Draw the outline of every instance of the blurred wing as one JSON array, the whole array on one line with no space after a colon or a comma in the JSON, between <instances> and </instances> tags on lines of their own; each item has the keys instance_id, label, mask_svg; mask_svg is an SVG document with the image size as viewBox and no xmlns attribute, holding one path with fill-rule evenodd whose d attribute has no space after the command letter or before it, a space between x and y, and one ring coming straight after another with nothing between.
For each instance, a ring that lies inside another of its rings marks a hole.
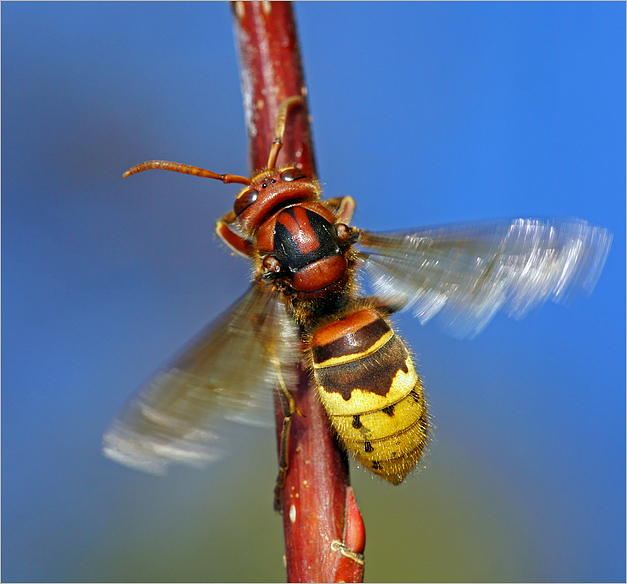
<instances>
[{"instance_id":1,"label":"blurred wing","mask_svg":"<svg viewBox=\"0 0 627 584\"><path fill-rule=\"evenodd\" d=\"M438 313L457 337L473 336L481 332L498 310L503 309L516 318L521 318L531 309L549 299L560 302L579 288L590 293L595 285L609 252L612 236L606 229L579 220L543 221L532 219L517 219L512 221L491 222L442 227L411 232L378 234L361 231L358 243L368 249L358 255L371 277L377 294L403 298L423 324Z\"/></svg>"},{"instance_id":2,"label":"blurred wing","mask_svg":"<svg viewBox=\"0 0 627 584\"><path fill-rule=\"evenodd\" d=\"M104 453L112 459L140 470L162 474L170 462L183 462L200 467L219 456L222 452L216 445L218 437L212 426L221 416L242 421L251 408L258 407L265 391L278 386L277 362L281 364L280 373L288 387L295 382L295 367L301 360L299 332L277 293L272 291L262 283L254 283L244 296L200 334L173 364L155 377L122 411L104 437Z\"/></svg>"}]
</instances>

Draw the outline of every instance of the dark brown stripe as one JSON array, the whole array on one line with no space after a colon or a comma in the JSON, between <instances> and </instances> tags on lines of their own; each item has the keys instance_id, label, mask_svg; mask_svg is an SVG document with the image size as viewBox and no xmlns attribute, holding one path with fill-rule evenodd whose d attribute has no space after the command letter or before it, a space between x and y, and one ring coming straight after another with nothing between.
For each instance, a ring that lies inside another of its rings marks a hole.
<instances>
[{"instance_id":1,"label":"dark brown stripe","mask_svg":"<svg viewBox=\"0 0 627 584\"><path fill-rule=\"evenodd\" d=\"M383 396L387 394L398 371L409 372L406 362L408 352L398 337L394 336L388 342L373 353L349 362L338 364L327 368L315 369L314 374L318 385L323 386L325 391L339 393L347 401L351 398L352 390L356 388Z\"/></svg>"},{"instance_id":2,"label":"dark brown stripe","mask_svg":"<svg viewBox=\"0 0 627 584\"><path fill-rule=\"evenodd\" d=\"M312 350L314 363L321 363L333 357L338 357L358 354L367 350L373 345L385 334L390 331L389 325L381 318L380 318L356 330L325 344L317 344L315 338L312 344Z\"/></svg>"}]
</instances>

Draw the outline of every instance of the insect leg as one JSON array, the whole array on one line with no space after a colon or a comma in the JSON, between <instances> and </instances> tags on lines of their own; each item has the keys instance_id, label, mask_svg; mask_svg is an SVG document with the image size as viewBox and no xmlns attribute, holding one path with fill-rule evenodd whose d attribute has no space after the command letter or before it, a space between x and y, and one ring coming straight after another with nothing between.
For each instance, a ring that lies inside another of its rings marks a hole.
<instances>
[{"instance_id":1,"label":"insect leg","mask_svg":"<svg viewBox=\"0 0 627 584\"><path fill-rule=\"evenodd\" d=\"M279 468L275 484L274 493L274 510L281 513L281 502L283 490L289 466L289 440L292 417L295 412L302 416L296 405L295 399L292 393L286 386L281 373L280 364L277 359L273 357L279 383L279 395L284 417L281 432L279 456Z\"/></svg>"},{"instance_id":2,"label":"insect leg","mask_svg":"<svg viewBox=\"0 0 627 584\"><path fill-rule=\"evenodd\" d=\"M326 202L332 206L336 215L337 222L343 223L348 225L353 214L356 206L354 199L348 195L344 197L338 197L327 200Z\"/></svg>"},{"instance_id":3,"label":"insect leg","mask_svg":"<svg viewBox=\"0 0 627 584\"><path fill-rule=\"evenodd\" d=\"M235 252L245 257L250 258L253 254L253 248L252 243L231 229L230 225L235 221L236 217L234 211L229 211L221 218L216 223L215 230L217 235L221 238L224 243Z\"/></svg>"},{"instance_id":4,"label":"insect leg","mask_svg":"<svg viewBox=\"0 0 627 584\"><path fill-rule=\"evenodd\" d=\"M289 436L293 412L289 408L286 410L285 405L283 405L284 414L284 418L281 433L281 439L279 457L279 468L274 489L274 497L273 506L275 511L281 513L281 504L283 489L286 480L287 472L289 465L288 455L289 449ZM294 398L290 394L292 403ZM285 401L281 397L282 405Z\"/></svg>"}]
</instances>

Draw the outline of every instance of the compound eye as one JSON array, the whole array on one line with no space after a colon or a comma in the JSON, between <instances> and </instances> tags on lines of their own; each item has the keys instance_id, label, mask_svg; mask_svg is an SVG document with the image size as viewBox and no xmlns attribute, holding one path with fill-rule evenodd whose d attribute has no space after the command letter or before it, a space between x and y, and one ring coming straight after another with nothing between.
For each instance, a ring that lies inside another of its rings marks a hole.
<instances>
[{"instance_id":1,"label":"compound eye","mask_svg":"<svg viewBox=\"0 0 627 584\"><path fill-rule=\"evenodd\" d=\"M284 181L290 182L293 181L305 178L307 178L307 176L301 169L293 167L295 168L289 168L285 170L280 173L280 178Z\"/></svg>"},{"instance_id":2,"label":"compound eye","mask_svg":"<svg viewBox=\"0 0 627 584\"><path fill-rule=\"evenodd\" d=\"M234 210L237 216L241 215L240 214L257 200L259 194L257 190L253 189L249 189L240 194L236 199L234 205Z\"/></svg>"}]
</instances>

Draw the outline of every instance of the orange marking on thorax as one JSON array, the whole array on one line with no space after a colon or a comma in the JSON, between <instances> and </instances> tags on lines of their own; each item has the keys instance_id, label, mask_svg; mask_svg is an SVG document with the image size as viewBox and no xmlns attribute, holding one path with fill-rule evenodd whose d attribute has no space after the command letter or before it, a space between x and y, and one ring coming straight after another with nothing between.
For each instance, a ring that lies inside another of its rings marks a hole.
<instances>
[{"instance_id":1,"label":"orange marking on thorax","mask_svg":"<svg viewBox=\"0 0 627 584\"><path fill-rule=\"evenodd\" d=\"M278 220L288 231L298 246L300 251L304 254L310 253L320 247L320 243L317 236L311 226L308 218L306 209L297 206L291 209L294 215L287 211L282 213Z\"/></svg>"}]
</instances>

